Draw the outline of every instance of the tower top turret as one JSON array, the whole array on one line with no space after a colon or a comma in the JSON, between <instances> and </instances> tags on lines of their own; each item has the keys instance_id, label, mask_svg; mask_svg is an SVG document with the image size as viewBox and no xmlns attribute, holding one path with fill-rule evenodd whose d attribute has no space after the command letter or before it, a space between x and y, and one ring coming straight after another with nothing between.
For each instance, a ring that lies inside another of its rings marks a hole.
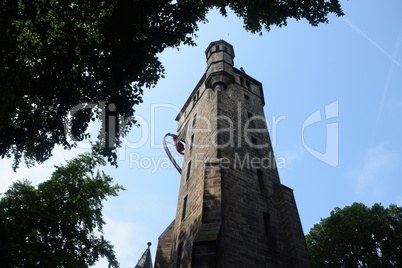
<instances>
[{"instance_id":1,"label":"tower top turret","mask_svg":"<svg viewBox=\"0 0 402 268\"><path fill-rule=\"evenodd\" d=\"M234 65L233 58L234 60L235 55L234 50L232 45L223 40L218 40L220 41L215 41L210 43L205 52L207 60L207 69L209 68L211 64L220 61L224 61L228 63L232 66Z\"/></svg>"},{"instance_id":2,"label":"tower top turret","mask_svg":"<svg viewBox=\"0 0 402 268\"><path fill-rule=\"evenodd\" d=\"M219 40L210 43L205 52L206 53L207 61L206 79L205 82L206 86L213 89L218 82L224 89L229 83L234 81L233 70L234 62L233 60L235 56L233 46L230 44L223 40Z\"/></svg>"}]
</instances>

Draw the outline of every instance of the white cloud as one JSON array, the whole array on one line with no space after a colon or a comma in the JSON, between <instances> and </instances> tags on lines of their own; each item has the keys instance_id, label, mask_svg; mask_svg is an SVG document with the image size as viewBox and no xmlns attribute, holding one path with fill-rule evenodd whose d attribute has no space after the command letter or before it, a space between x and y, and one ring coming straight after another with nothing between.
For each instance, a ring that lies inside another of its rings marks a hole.
<instances>
[{"instance_id":1,"label":"white cloud","mask_svg":"<svg viewBox=\"0 0 402 268\"><path fill-rule=\"evenodd\" d=\"M37 164L34 166L29 168L22 162L15 173L12 169L13 160L5 158L0 160L0 169L2 172L0 178L0 193L5 192L10 187L12 183L18 180L27 179L31 181L34 186L50 178L51 173L55 170L54 166L57 165L65 164L66 160L70 160L80 154L90 150L91 146L89 139L77 143L77 147L70 150L66 150L61 146L56 146L52 152L52 156L42 164ZM88 131L92 137L97 137L101 123L91 121L89 124Z\"/></svg>"},{"instance_id":2,"label":"white cloud","mask_svg":"<svg viewBox=\"0 0 402 268\"><path fill-rule=\"evenodd\" d=\"M358 27L353 23L351 21L344 17L340 18L350 27L362 36L373 45L387 57L393 62L399 66L400 67L402 67L402 63L398 62L396 59L397 51L399 48L402 41L402 35L400 34L395 47L396 48L393 54L395 55L392 55L390 54L386 51L377 43L364 32Z\"/></svg>"},{"instance_id":3,"label":"white cloud","mask_svg":"<svg viewBox=\"0 0 402 268\"><path fill-rule=\"evenodd\" d=\"M2 159L0 162L0 169L2 172L0 178L0 193L4 193L11 185L12 183L23 179L27 179L31 181L35 185L49 179L51 174L55 170L54 165L60 166L61 164L65 164L65 160L69 160L75 157L79 154L85 151L81 149L64 150L60 145L53 150L53 156L42 164L38 164L30 168L27 167L24 163L20 163L20 166L15 173L12 169L13 159Z\"/></svg>"},{"instance_id":4,"label":"white cloud","mask_svg":"<svg viewBox=\"0 0 402 268\"><path fill-rule=\"evenodd\" d=\"M293 146L292 146L291 150L275 152L275 157L277 164L278 169L288 169L292 167L296 162L298 162L302 161L305 154L305 151L301 146L295 145Z\"/></svg>"},{"instance_id":5,"label":"white cloud","mask_svg":"<svg viewBox=\"0 0 402 268\"><path fill-rule=\"evenodd\" d=\"M391 103L391 108L394 110L398 110L402 108L402 100L394 99L393 99Z\"/></svg>"},{"instance_id":6,"label":"white cloud","mask_svg":"<svg viewBox=\"0 0 402 268\"><path fill-rule=\"evenodd\" d=\"M361 164L356 167L351 173L351 175L355 183L357 193L360 194L364 192L371 194L378 198L385 193L385 188L387 184L388 175L396 168L398 167L398 163L399 155L385 147L383 144L378 145L378 146L370 148L366 151L365 155Z\"/></svg>"},{"instance_id":7,"label":"white cloud","mask_svg":"<svg viewBox=\"0 0 402 268\"><path fill-rule=\"evenodd\" d=\"M400 195L398 195L395 199L394 205L395 204L400 207L402 207L402 194Z\"/></svg>"},{"instance_id":8,"label":"white cloud","mask_svg":"<svg viewBox=\"0 0 402 268\"><path fill-rule=\"evenodd\" d=\"M104 227L104 233L105 239L109 241L114 246L114 250L116 254L117 259L120 263L120 267L134 267L146 248L146 242L140 245L136 242L146 240L141 238L145 232L144 231L144 227L136 226L132 222L115 220L107 216L105 216L106 225ZM102 259L93 267L98 268L102 268L107 267L108 263L106 259Z\"/></svg>"}]
</instances>

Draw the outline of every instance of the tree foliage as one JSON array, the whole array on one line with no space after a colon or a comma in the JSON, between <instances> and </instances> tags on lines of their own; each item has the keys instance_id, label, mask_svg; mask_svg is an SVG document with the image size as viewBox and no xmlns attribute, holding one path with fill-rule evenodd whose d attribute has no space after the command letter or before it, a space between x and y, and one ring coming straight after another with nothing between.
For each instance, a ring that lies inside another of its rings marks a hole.
<instances>
[{"instance_id":1,"label":"tree foliage","mask_svg":"<svg viewBox=\"0 0 402 268\"><path fill-rule=\"evenodd\" d=\"M116 165L116 148L121 140L115 132L125 135L135 123L134 106L142 101L143 89L153 87L164 74L164 69L157 55L168 47L176 47L183 43L193 45L193 38L198 28L197 23L206 21L205 16L210 8L217 8L226 16L226 8L230 8L240 17L244 19L245 28L252 32L259 32L264 28L269 30L271 25L285 26L289 18L307 20L313 26L328 22L328 14L333 13L341 17L343 13L338 0L272 1L237 0L231 1L211 0L201 1L179 0L175 1L157 0L140 1L136 0L2 0L0 6L0 85L2 96L0 100L0 156L14 158L14 170L23 159L28 165L44 161L49 158L55 145L61 145L68 149L74 146L76 141L82 140L89 135L87 131L88 123L101 115L105 127L98 146L99 151ZM120 117L120 126L109 127L108 114ZM72 135L73 140L68 139L66 132ZM81 104L80 109L71 109ZM70 121L65 120L70 113ZM100 104L93 110L94 104Z\"/></svg>"},{"instance_id":2,"label":"tree foliage","mask_svg":"<svg viewBox=\"0 0 402 268\"><path fill-rule=\"evenodd\" d=\"M321 220L319 224L314 225L310 232L306 237L307 244L314 267L402 267L402 208L395 205L390 205L387 209L379 204L375 204L370 208L361 203L355 203L342 209L336 208L331 212L330 217Z\"/></svg>"},{"instance_id":3,"label":"tree foliage","mask_svg":"<svg viewBox=\"0 0 402 268\"><path fill-rule=\"evenodd\" d=\"M119 190L125 190L119 185L112 185L112 178L95 168L99 165L104 165L105 161L100 157L95 155L85 154L75 159L68 161L66 165L57 167L51 178L35 187L27 180L15 182L0 200L0 247L2 267L86 267L91 266L102 256L107 258L109 262L109 267L119 267L112 246L103 236L98 237L93 233L97 230L102 233L104 221L102 215L102 201L109 196L116 196Z\"/></svg>"}]
</instances>

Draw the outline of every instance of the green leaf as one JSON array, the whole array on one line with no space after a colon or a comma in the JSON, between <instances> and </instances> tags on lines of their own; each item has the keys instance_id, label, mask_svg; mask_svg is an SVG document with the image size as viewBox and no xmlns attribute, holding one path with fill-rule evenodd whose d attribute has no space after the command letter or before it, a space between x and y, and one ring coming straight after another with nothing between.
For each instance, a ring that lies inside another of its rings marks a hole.
<instances>
[{"instance_id":1,"label":"green leaf","mask_svg":"<svg viewBox=\"0 0 402 268\"><path fill-rule=\"evenodd\" d=\"M68 161L66 165L60 166L52 173L51 178L35 187L27 180L15 182L0 200L0 237L1 235L0 249L2 253L2 266L7 267L85 267L92 266L101 257L106 257L109 262L109 267L119 267L112 245L102 237L98 238L95 234L96 229L101 232L104 224L102 213L102 202L109 196L117 196L118 192L125 189L120 185L114 184L112 178L95 168L105 165L104 158L94 153L86 153L72 160Z\"/></svg>"}]
</instances>

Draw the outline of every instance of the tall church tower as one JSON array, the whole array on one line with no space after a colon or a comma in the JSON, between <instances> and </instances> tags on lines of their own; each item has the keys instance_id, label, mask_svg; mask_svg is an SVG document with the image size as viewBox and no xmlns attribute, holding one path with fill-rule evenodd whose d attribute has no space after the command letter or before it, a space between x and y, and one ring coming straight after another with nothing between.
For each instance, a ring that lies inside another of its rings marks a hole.
<instances>
[{"instance_id":1,"label":"tall church tower","mask_svg":"<svg viewBox=\"0 0 402 268\"><path fill-rule=\"evenodd\" d=\"M196 86L177 117L179 138L186 143L176 216L174 220L160 236L155 261L155 268L175 267L257 267L310 267L310 262L298 213L292 190L280 183L263 109L264 103L262 84L241 70L233 67L235 54L232 45L221 40L210 44L206 50L207 64L206 72Z\"/></svg>"}]
</instances>

